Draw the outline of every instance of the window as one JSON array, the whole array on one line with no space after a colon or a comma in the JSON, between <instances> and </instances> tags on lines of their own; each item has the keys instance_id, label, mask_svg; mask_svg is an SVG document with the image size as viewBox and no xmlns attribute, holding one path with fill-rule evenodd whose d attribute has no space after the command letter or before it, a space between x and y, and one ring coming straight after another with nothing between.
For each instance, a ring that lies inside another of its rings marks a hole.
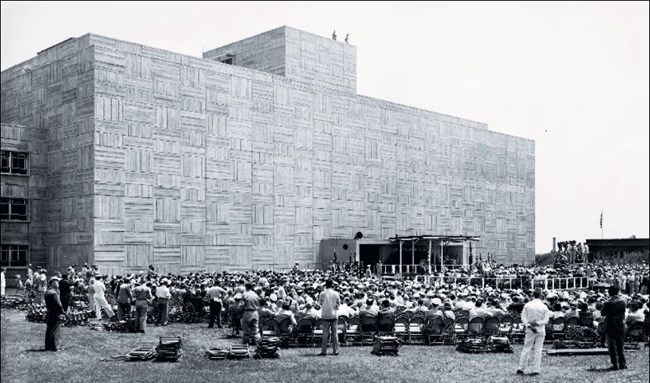
<instances>
[{"instance_id":1,"label":"window","mask_svg":"<svg viewBox=\"0 0 650 383\"><path fill-rule=\"evenodd\" d=\"M27 174L28 170L28 154L23 152L17 152L2 150L1 159L1 173L18 174Z\"/></svg>"},{"instance_id":2,"label":"window","mask_svg":"<svg viewBox=\"0 0 650 383\"><path fill-rule=\"evenodd\" d=\"M235 55L230 53L228 53L217 58L217 62L218 61L225 64L233 65Z\"/></svg>"},{"instance_id":3,"label":"window","mask_svg":"<svg viewBox=\"0 0 650 383\"><path fill-rule=\"evenodd\" d=\"M12 198L1 198L0 209L0 220L15 220L28 221L28 199Z\"/></svg>"},{"instance_id":4,"label":"window","mask_svg":"<svg viewBox=\"0 0 650 383\"><path fill-rule=\"evenodd\" d=\"M28 245L9 245L1 244L1 266L5 267L10 266L27 266L28 262Z\"/></svg>"}]
</instances>

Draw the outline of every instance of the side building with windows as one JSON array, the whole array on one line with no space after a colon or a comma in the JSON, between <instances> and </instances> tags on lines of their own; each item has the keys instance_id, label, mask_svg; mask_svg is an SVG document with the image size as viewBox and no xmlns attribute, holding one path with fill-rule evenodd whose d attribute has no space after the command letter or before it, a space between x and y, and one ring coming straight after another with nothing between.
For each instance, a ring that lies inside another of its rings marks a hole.
<instances>
[{"instance_id":1,"label":"side building with windows","mask_svg":"<svg viewBox=\"0 0 650 383\"><path fill-rule=\"evenodd\" d=\"M25 126L3 123L1 127L1 170L0 226L1 266L8 268L7 279L8 284L14 283L14 275L19 274L24 282L26 268L31 263L47 265L47 252L44 239L46 228L46 215L44 201L46 197L46 176L47 166L44 154L46 150L42 145L44 138L39 136L39 131Z\"/></svg>"}]
</instances>

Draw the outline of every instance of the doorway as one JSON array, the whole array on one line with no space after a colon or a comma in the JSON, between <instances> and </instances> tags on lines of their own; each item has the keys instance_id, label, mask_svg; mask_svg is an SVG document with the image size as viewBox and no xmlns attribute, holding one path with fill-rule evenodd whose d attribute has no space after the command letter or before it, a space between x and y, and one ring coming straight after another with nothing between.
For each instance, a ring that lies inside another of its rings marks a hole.
<instances>
[{"instance_id":1,"label":"doorway","mask_svg":"<svg viewBox=\"0 0 650 383\"><path fill-rule=\"evenodd\" d=\"M359 244L359 260L364 266L369 265L373 266L377 264L380 259L384 262L382 255L383 255L383 248L386 245L376 244Z\"/></svg>"}]
</instances>

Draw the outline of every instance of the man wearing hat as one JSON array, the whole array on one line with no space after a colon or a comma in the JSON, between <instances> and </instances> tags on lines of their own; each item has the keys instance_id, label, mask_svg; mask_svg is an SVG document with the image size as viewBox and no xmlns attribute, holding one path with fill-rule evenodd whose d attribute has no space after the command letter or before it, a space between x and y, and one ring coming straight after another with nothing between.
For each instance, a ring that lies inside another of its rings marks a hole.
<instances>
[{"instance_id":1,"label":"man wearing hat","mask_svg":"<svg viewBox=\"0 0 650 383\"><path fill-rule=\"evenodd\" d=\"M166 326L168 323L168 316L169 300L171 299L171 295L170 291L168 287L168 279L164 278L160 281L160 285L156 289L156 293L158 313L159 314L157 320L156 325L161 325Z\"/></svg>"},{"instance_id":2,"label":"man wearing hat","mask_svg":"<svg viewBox=\"0 0 650 383\"><path fill-rule=\"evenodd\" d=\"M437 297L431 299L429 303L429 310L426 312L424 320L426 324L432 317L438 316L442 317L444 313L440 309L440 305L442 304L441 299Z\"/></svg>"},{"instance_id":3,"label":"man wearing hat","mask_svg":"<svg viewBox=\"0 0 650 383\"><path fill-rule=\"evenodd\" d=\"M519 363L519 367L516 374L524 374L524 369L528 363L531 352L533 353L533 367L531 375L539 375L541 372L541 361L543 342L545 338L545 327L549 320L550 316L550 312L546 305L542 302L542 289L536 289L533 294L534 299L526 304L522 311L521 320L526 329L524 344Z\"/></svg>"},{"instance_id":4,"label":"man wearing hat","mask_svg":"<svg viewBox=\"0 0 650 383\"><path fill-rule=\"evenodd\" d=\"M60 332L61 322L60 315L65 314L58 294L59 280L57 277L52 277L48 282L49 289L45 293L44 298L47 312L46 317L45 349L47 351L53 351L55 352L59 350L57 345Z\"/></svg>"},{"instance_id":5,"label":"man wearing hat","mask_svg":"<svg viewBox=\"0 0 650 383\"><path fill-rule=\"evenodd\" d=\"M259 301L259 296L254 291L254 284L249 282L245 284L246 291L243 295L243 300L244 304L243 309L243 315L241 321L242 328L244 333L243 338L243 344L248 345L251 339L251 338L257 346L261 338L258 325L259 323L259 317L258 310L260 306Z\"/></svg>"}]
</instances>

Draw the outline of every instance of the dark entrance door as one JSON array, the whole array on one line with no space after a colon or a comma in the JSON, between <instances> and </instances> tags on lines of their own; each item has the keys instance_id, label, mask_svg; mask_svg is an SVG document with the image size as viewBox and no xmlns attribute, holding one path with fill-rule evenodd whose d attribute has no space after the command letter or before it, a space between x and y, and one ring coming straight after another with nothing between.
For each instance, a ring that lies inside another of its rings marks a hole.
<instances>
[{"instance_id":1,"label":"dark entrance door","mask_svg":"<svg viewBox=\"0 0 650 383\"><path fill-rule=\"evenodd\" d=\"M369 264L373 266L380 260L381 250L383 245L375 245L369 244L367 245L359 245L359 259L363 266L365 271L365 266Z\"/></svg>"}]
</instances>

